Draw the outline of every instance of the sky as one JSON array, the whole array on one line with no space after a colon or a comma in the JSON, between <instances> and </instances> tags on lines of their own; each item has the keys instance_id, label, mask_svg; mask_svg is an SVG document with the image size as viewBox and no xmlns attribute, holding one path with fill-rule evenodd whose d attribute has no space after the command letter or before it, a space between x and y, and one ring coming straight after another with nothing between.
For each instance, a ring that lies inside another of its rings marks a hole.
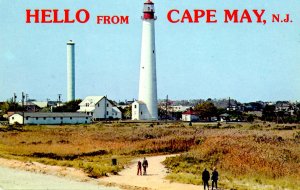
<instances>
[{"instance_id":1,"label":"sky","mask_svg":"<svg viewBox=\"0 0 300 190\"><path fill-rule=\"evenodd\" d=\"M157 19L155 24L156 36L156 55L158 91L158 98L163 100L168 94L170 99L189 99L226 98L231 97L242 102L255 101L300 100L300 3L296 0L165 0L155 1ZM83 98L89 95L106 95L111 99L118 101L128 99L138 98L138 89L142 28L141 15L144 1L140 0L50 0L25 0L21 1L13 0L0 0L1 11L0 34L0 101L4 101L12 97L15 92L20 100L21 92L25 92L31 98L44 101L48 98L53 100L57 99L58 94L62 94L62 99L66 100L67 87L66 44L68 40L73 40L76 44L76 98ZM64 9L70 9L72 18L76 11L83 8L88 10L91 16L90 21L85 24L25 24L25 9L59 9L61 17ZM206 23L202 20L198 23L184 23L172 24L167 19L167 13L172 9L177 9L182 13L174 17L181 17L184 9L217 9L218 24ZM264 18L268 21L266 25L255 23L223 23L224 9L237 9L242 10L266 9ZM97 15L118 15L129 16L129 25L96 25L96 19ZM285 14L289 13L293 23L271 23L271 15L276 13Z\"/></svg>"}]
</instances>

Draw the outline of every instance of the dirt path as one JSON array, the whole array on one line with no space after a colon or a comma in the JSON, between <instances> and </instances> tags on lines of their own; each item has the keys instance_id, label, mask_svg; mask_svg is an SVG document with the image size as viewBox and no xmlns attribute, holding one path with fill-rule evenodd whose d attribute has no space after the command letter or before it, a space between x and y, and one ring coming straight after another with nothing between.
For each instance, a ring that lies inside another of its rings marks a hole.
<instances>
[{"instance_id":1,"label":"dirt path","mask_svg":"<svg viewBox=\"0 0 300 190\"><path fill-rule=\"evenodd\" d=\"M134 160L132 165L131 165L126 169L120 172L120 175L116 176L113 176L106 178L100 180L107 183L116 184L119 186L130 186L141 187L135 189L147 189L170 190L200 190L203 188L195 185L191 185L176 183L170 183L168 180L164 179L167 174L167 170L161 162L167 158L165 157L175 156L174 154L169 156L161 156L147 157L148 163L149 163L148 172L147 170L148 175L144 176L137 176L137 161L139 160ZM142 161L142 157L140 160Z\"/></svg>"},{"instance_id":2,"label":"dirt path","mask_svg":"<svg viewBox=\"0 0 300 190\"><path fill-rule=\"evenodd\" d=\"M18 169L14 169L6 167L0 166L0 190L19 190L24 189L31 190L71 190L69 189L76 190L118 190L118 188L109 187L101 186L96 183L81 182L63 177L58 177L58 176L42 174L37 172L30 172Z\"/></svg>"},{"instance_id":3,"label":"dirt path","mask_svg":"<svg viewBox=\"0 0 300 190\"><path fill-rule=\"evenodd\" d=\"M137 169L136 165L138 160L134 160L130 166L122 171L116 176L105 177L107 178L93 179L89 178L83 171L73 168L54 166L45 165L40 163L34 162L23 162L15 160L9 160L0 158L0 165L11 168L14 168L20 171L28 171L36 173L40 173L62 177L69 179L83 182L87 182L95 184L100 184L108 186L116 186L122 189L137 190L151 190L155 189L160 190L203 190L202 186L189 185L185 184L175 183L170 183L168 180L164 179L167 174L167 170L161 162L165 160L167 157L176 156L175 155L171 155L167 156L162 156L147 157L149 165L148 172L147 170L148 175L144 176L136 176ZM0 180L0 190L1 190L1 183L4 182ZM100 190L103 187L98 186ZM144 158L140 158L141 161ZM30 183L30 179L28 182Z\"/></svg>"}]
</instances>

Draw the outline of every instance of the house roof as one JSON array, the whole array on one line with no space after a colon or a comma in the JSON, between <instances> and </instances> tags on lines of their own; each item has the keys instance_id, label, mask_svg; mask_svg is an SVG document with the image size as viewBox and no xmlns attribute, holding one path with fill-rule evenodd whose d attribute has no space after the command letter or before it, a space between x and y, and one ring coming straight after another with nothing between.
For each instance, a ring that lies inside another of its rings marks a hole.
<instances>
[{"instance_id":1,"label":"house roof","mask_svg":"<svg viewBox=\"0 0 300 190\"><path fill-rule=\"evenodd\" d=\"M85 106L87 103L91 105L90 106L96 105L98 102L102 100L105 96L88 96L78 105L81 106Z\"/></svg>"},{"instance_id":2,"label":"house roof","mask_svg":"<svg viewBox=\"0 0 300 190\"><path fill-rule=\"evenodd\" d=\"M106 98L107 102L108 102L113 105L115 104L105 96L88 96L78 105L81 106L85 107L88 102L89 106L94 106L104 98Z\"/></svg>"},{"instance_id":3,"label":"house roof","mask_svg":"<svg viewBox=\"0 0 300 190\"><path fill-rule=\"evenodd\" d=\"M76 111L79 112L92 112L97 108L93 107L80 107L80 109Z\"/></svg>"},{"instance_id":4,"label":"house roof","mask_svg":"<svg viewBox=\"0 0 300 190\"><path fill-rule=\"evenodd\" d=\"M39 117L89 117L88 115L84 113L72 112L25 112L24 115L24 117L36 117L34 118ZM16 113L15 114L18 114L22 116L24 114L20 112ZM13 113L10 117L14 115Z\"/></svg>"},{"instance_id":5,"label":"house roof","mask_svg":"<svg viewBox=\"0 0 300 190\"><path fill-rule=\"evenodd\" d=\"M120 109L118 107L114 106L113 108L112 106L112 111L114 112L121 113Z\"/></svg>"},{"instance_id":6,"label":"house roof","mask_svg":"<svg viewBox=\"0 0 300 190\"><path fill-rule=\"evenodd\" d=\"M191 110L188 110L182 113L182 114L187 115L197 115L196 112L190 109Z\"/></svg>"},{"instance_id":7,"label":"house roof","mask_svg":"<svg viewBox=\"0 0 300 190\"><path fill-rule=\"evenodd\" d=\"M35 102L31 102L41 108L44 108L48 106L48 102L43 102L33 101Z\"/></svg>"}]
</instances>

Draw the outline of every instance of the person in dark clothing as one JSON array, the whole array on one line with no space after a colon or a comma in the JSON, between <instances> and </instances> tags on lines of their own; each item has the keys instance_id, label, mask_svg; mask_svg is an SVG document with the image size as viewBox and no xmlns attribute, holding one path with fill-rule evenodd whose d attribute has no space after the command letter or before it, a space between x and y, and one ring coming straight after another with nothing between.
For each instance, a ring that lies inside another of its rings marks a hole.
<instances>
[{"instance_id":1,"label":"person in dark clothing","mask_svg":"<svg viewBox=\"0 0 300 190\"><path fill-rule=\"evenodd\" d=\"M214 168L212 174L212 178L211 176L212 182L212 190L213 190L215 184L216 190L217 188L218 174L218 173L215 167Z\"/></svg>"},{"instance_id":2,"label":"person in dark clothing","mask_svg":"<svg viewBox=\"0 0 300 190\"><path fill-rule=\"evenodd\" d=\"M209 183L208 183L210 178L210 174L207 170L206 167L202 173L202 178L204 186L204 190L206 190L206 185L208 190L209 188Z\"/></svg>"},{"instance_id":3,"label":"person in dark clothing","mask_svg":"<svg viewBox=\"0 0 300 190\"><path fill-rule=\"evenodd\" d=\"M146 171L148 167L148 162L144 156L143 164L142 162L143 170L143 175L146 175L148 173Z\"/></svg>"},{"instance_id":4,"label":"person in dark clothing","mask_svg":"<svg viewBox=\"0 0 300 190\"><path fill-rule=\"evenodd\" d=\"M142 175L142 165L141 161L138 161L137 168L137 175Z\"/></svg>"}]
</instances>

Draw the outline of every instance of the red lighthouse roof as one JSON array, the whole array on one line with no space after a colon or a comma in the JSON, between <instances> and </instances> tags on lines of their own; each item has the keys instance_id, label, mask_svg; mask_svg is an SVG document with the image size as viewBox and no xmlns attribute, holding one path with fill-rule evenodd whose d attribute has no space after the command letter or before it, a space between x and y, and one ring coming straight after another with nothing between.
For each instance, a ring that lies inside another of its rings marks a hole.
<instances>
[{"instance_id":1,"label":"red lighthouse roof","mask_svg":"<svg viewBox=\"0 0 300 190\"><path fill-rule=\"evenodd\" d=\"M144 4L154 4L151 0L147 0Z\"/></svg>"}]
</instances>

